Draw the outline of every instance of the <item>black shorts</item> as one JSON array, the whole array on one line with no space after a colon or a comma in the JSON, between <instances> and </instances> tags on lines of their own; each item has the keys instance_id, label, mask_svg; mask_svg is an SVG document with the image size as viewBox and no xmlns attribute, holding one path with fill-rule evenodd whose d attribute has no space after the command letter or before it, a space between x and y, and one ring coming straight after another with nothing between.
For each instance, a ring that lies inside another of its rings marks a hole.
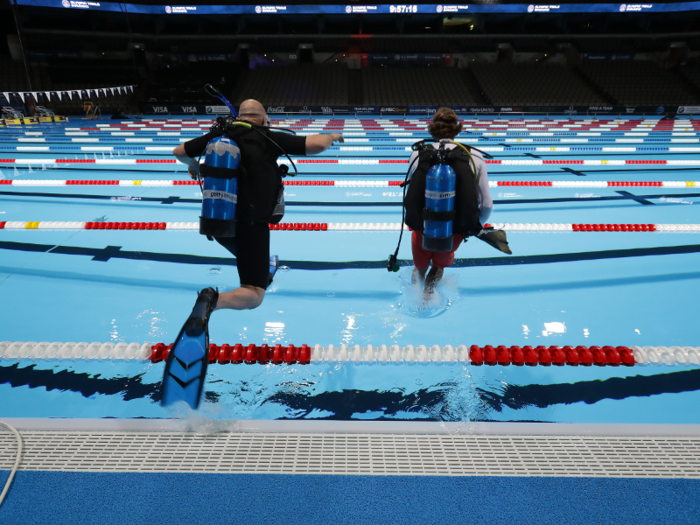
<instances>
[{"instance_id":1,"label":"black shorts","mask_svg":"<svg viewBox=\"0 0 700 525\"><path fill-rule=\"evenodd\" d=\"M251 285L266 290L270 283L269 263L270 253L270 235L268 223L256 224L248 224L238 221L236 227L236 237L215 237L215 240L235 256L241 285Z\"/></svg>"}]
</instances>

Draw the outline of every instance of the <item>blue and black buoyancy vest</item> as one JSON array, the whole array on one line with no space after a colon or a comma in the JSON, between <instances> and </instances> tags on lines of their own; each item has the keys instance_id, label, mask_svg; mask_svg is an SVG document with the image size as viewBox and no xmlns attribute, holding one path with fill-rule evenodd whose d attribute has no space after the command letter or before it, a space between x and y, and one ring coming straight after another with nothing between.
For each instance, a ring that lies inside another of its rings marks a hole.
<instances>
[{"instance_id":1,"label":"blue and black buoyancy vest","mask_svg":"<svg viewBox=\"0 0 700 525\"><path fill-rule=\"evenodd\" d=\"M445 163L455 171L456 179L453 233L467 236L478 234L482 228L479 218L478 181L469 154L458 146L448 151ZM404 204L406 208L405 224L413 230L420 231L424 230L424 220L430 216L429 211L425 209L426 197L426 176L431 167L438 163L437 150L433 145L426 145L419 153L416 168L408 182L408 187Z\"/></svg>"}]
</instances>

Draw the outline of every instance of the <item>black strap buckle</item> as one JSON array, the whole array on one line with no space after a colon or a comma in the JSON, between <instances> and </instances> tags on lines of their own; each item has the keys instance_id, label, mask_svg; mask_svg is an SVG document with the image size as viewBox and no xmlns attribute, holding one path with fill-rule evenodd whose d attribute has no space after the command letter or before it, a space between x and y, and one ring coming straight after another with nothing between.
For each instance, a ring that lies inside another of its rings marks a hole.
<instances>
[{"instance_id":1,"label":"black strap buckle","mask_svg":"<svg viewBox=\"0 0 700 525\"><path fill-rule=\"evenodd\" d=\"M449 221L453 220L456 216L456 210L446 211L434 211L424 207L423 212L423 219L427 221Z\"/></svg>"}]
</instances>

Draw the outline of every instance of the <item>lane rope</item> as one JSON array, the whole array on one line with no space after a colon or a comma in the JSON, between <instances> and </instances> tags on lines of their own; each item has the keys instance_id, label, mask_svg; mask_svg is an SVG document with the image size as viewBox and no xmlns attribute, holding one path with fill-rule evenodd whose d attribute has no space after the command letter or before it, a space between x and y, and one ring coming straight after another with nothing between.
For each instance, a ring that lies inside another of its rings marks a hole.
<instances>
[{"instance_id":1,"label":"lane rope","mask_svg":"<svg viewBox=\"0 0 700 525\"><path fill-rule=\"evenodd\" d=\"M489 188L506 187L582 188L633 187L696 188L700 188L700 181L585 181L581 180L569 181L502 181L489 181ZM96 185L119 186L139 186L158 187L181 186L198 186L198 182L191 180L160 180L156 179L146 180L74 180L52 179L1 179L0 184L21 187L49 187L69 185L74 186L92 186ZM341 188L358 187L398 187L403 181L379 180L284 180L283 185L288 186L329 186Z\"/></svg>"},{"instance_id":2,"label":"lane rope","mask_svg":"<svg viewBox=\"0 0 700 525\"><path fill-rule=\"evenodd\" d=\"M587 160L575 159L558 160L536 159L514 159L490 160L486 159L485 163L491 165L516 166L567 166L572 165L595 166L637 166L641 165L700 166L700 159L686 160L661 159L657 160L611 160L591 159ZM77 165L99 165L120 166L150 164L164 164L175 165L178 169L174 171L183 171L187 167L174 159L129 159L121 158L111 159L93 158L75 159L43 158L9 158L0 160L0 167L9 165L14 166L40 166L73 167ZM343 165L347 166L370 165L397 165L408 164L408 159L312 159L303 158L294 160L298 164L321 165ZM279 159L278 164L291 164L288 159Z\"/></svg>"},{"instance_id":3,"label":"lane rope","mask_svg":"<svg viewBox=\"0 0 700 525\"><path fill-rule=\"evenodd\" d=\"M220 345L210 344L209 362L223 364L284 364L334 363L341 362L369 364L374 363L390 364L411 363L461 363L473 365L502 366L648 366L700 366L700 347L658 346L554 346L480 346L476 345L442 346L408 345L403 347L396 345L362 346L282 345L228 344ZM162 343L42 342L0 341L0 359L9 360L21 359L34 360L102 360L162 362L166 359L172 346Z\"/></svg>"},{"instance_id":4,"label":"lane rope","mask_svg":"<svg viewBox=\"0 0 700 525\"><path fill-rule=\"evenodd\" d=\"M108 221L90 222L68 221L0 221L0 230L125 230L129 231L144 230L154 231L172 230L199 231L199 222L114 222ZM592 224L496 223L485 227L491 226L496 229L514 232L543 232L547 233L558 232L651 232L674 233L700 233L700 224ZM401 223L281 223L269 225L271 231L397 231L401 229Z\"/></svg>"},{"instance_id":5,"label":"lane rope","mask_svg":"<svg viewBox=\"0 0 700 525\"><path fill-rule=\"evenodd\" d=\"M483 151L491 153L515 152L560 153L570 153L577 155L596 152L615 153L653 152L658 154L663 152L676 153L700 153L700 148L686 147L603 147L529 146L499 147L485 146L480 148ZM112 153L132 155L137 154L171 154L173 148L169 146L56 146L0 146L0 152L16 152L39 153L52 152L85 153ZM331 152L398 152L411 152L412 148L408 146L332 146L326 151ZM389 156L393 153L385 153Z\"/></svg>"}]
</instances>

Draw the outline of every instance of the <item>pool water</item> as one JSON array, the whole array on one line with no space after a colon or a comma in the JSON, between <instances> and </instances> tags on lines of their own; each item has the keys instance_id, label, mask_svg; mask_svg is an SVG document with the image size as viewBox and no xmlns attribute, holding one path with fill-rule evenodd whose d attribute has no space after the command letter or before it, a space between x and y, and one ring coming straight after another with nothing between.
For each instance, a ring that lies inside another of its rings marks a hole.
<instances>
[{"instance_id":1,"label":"pool water","mask_svg":"<svg viewBox=\"0 0 700 525\"><path fill-rule=\"evenodd\" d=\"M467 119L461 140L491 153L488 168L494 201L493 224L532 225L507 230L513 256L506 256L474 238L461 247L435 295L428 302L411 278L410 234L404 234L398 274L383 268L400 232L382 225L401 223L401 189L385 182L402 180L411 143L426 137L424 118L368 119L292 118L273 122L302 134L342 130L348 141L314 158L298 159L299 181L334 181L336 185L287 185L285 222L329 224L329 231L272 231L271 245L283 265L259 309L215 312L209 325L212 344L457 346L472 345L696 346L699 334L695 302L700 283L698 231L572 232L545 226L587 223L677 225L700 223L695 209L700 193L691 181L700 180L700 131L695 120L559 118ZM215 419L387 419L391 420L676 423L699 423L699 366L563 367L472 366L463 364L359 364L334 362L306 365L210 365L200 417ZM155 231L65 229L0 229L1 341L173 342L199 290L210 285L225 291L239 286L235 262L224 249L190 229ZM182 223L198 221L201 193L198 186L169 183L188 179L183 166L170 163L172 147L207 130L211 122L175 118L143 126L77 119L65 125L0 130L0 221L49 221ZM163 363L0 358L0 417L172 418L193 416L185 407L159 407ZM142 181L107 185L59 184L63 181ZM621 182L666 182L655 186L607 186ZM505 182L553 182L546 186L504 186Z\"/></svg>"}]
</instances>

